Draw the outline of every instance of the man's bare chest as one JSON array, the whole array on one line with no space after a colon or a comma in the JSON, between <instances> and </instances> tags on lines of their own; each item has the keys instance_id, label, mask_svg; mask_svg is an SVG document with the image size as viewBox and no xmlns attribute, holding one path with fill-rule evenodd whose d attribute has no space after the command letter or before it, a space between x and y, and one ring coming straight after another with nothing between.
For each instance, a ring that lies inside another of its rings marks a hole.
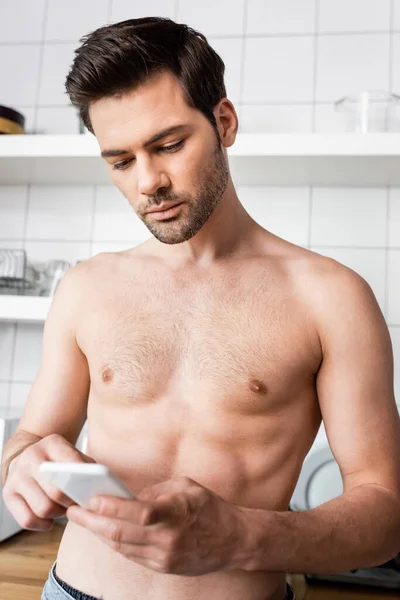
<instances>
[{"instance_id":1,"label":"man's bare chest","mask_svg":"<svg viewBox=\"0 0 400 600\"><path fill-rule=\"evenodd\" d=\"M78 341L88 360L93 394L111 402L116 399L139 405L153 403L167 395L182 396L198 403L198 398L210 398L215 405L231 412L255 414L273 410L281 401L310 383L316 366L314 341L310 332L311 324L304 308L288 289L281 289L253 279L242 280L237 281L205 282L197 286L172 286L155 283L131 291L124 287L97 297L81 322Z\"/></svg>"}]
</instances>

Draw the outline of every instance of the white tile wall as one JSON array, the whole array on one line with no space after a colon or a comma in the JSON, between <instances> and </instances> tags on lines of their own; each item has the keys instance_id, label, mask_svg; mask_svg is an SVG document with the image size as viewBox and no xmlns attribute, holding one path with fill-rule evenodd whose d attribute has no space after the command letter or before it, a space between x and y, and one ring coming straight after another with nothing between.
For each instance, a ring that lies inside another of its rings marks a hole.
<instances>
[{"instance_id":1,"label":"white tile wall","mask_svg":"<svg viewBox=\"0 0 400 600\"><path fill-rule=\"evenodd\" d=\"M42 327L38 324L23 323L19 322L17 328L15 350L15 359L13 367L12 378L15 381L29 383L33 382L39 369L42 345L42 340L43 334Z\"/></svg>"},{"instance_id":2,"label":"white tile wall","mask_svg":"<svg viewBox=\"0 0 400 600\"><path fill-rule=\"evenodd\" d=\"M306 246L308 242L309 192L309 187L296 187L286 188L280 187L242 186L238 188L238 196L248 213L265 228L273 233L299 245Z\"/></svg>"},{"instance_id":3,"label":"white tile wall","mask_svg":"<svg viewBox=\"0 0 400 600\"><path fill-rule=\"evenodd\" d=\"M9 380L11 379L12 363L13 355L14 333L15 326L12 323L0 322L0 381Z\"/></svg>"},{"instance_id":4,"label":"white tile wall","mask_svg":"<svg viewBox=\"0 0 400 600\"><path fill-rule=\"evenodd\" d=\"M37 114L35 133L40 134L79 134L79 120L77 112L74 107L68 106L63 107L50 107L52 108L41 107L38 109Z\"/></svg>"},{"instance_id":5,"label":"white tile wall","mask_svg":"<svg viewBox=\"0 0 400 600\"><path fill-rule=\"evenodd\" d=\"M315 29L316 0L282 0L278 1L274 0L248 0L247 5L247 22L246 33L259 35L301 33L314 33Z\"/></svg>"},{"instance_id":6,"label":"white tile wall","mask_svg":"<svg viewBox=\"0 0 400 600\"><path fill-rule=\"evenodd\" d=\"M7 408L9 405L9 394L10 386L9 382L1 382L0 380L0 408Z\"/></svg>"},{"instance_id":7,"label":"white tile wall","mask_svg":"<svg viewBox=\"0 0 400 600\"><path fill-rule=\"evenodd\" d=\"M335 133L348 131L352 131L351 120L347 120L345 112L336 110L333 103L326 103L324 104L317 104L315 107L315 132L320 133Z\"/></svg>"},{"instance_id":8,"label":"white tile wall","mask_svg":"<svg viewBox=\"0 0 400 600\"><path fill-rule=\"evenodd\" d=\"M10 386L10 397L9 406L13 408L18 408L22 410L25 405L33 382L28 383L12 382Z\"/></svg>"},{"instance_id":9,"label":"white tile wall","mask_svg":"<svg viewBox=\"0 0 400 600\"><path fill-rule=\"evenodd\" d=\"M314 38L310 36L303 37L286 37L246 38L245 45L245 50L243 96L243 103L259 102L275 102L279 103L292 102L313 102L313 76Z\"/></svg>"},{"instance_id":10,"label":"white tile wall","mask_svg":"<svg viewBox=\"0 0 400 600\"><path fill-rule=\"evenodd\" d=\"M140 18L148 16L155 16L166 17L174 19L176 17L175 4L175 0L146 0L146 2L127 0L110 0L110 6L111 16L110 23L136 18Z\"/></svg>"},{"instance_id":11,"label":"white tile wall","mask_svg":"<svg viewBox=\"0 0 400 600\"><path fill-rule=\"evenodd\" d=\"M0 104L14 106L27 116L27 132L48 133L76 133L79 123L64 90L64 83L80 37L97 26L126 19L154 15L170 17L203 31L225 62L228 96L234 103L240 118L240 132L269 132L343 131L344 119L333 111L333 101L342 96L368 89L390 90L400 93L400 0L212 0L148 0L144 3L134 0L34 0L0 1ZM370 284L389 324L395 353L397 395L400 399L400 188L391 190L388 207L387 189L345 189L271 188L246 186L237 191L248 211L267 228L291 241L332 257L360 273ZM151 236L117 188L109 186L14 186L0 187L0 247L25 248L31 262L61 258L73 263L100 252L117 251L135 246ZM19 324L14 346L14 325L0 326L0 401L23 406L38 367L41 344L41 326ZM390 45L390 29L397 30Z\"/></svg>"},{"instance_id":12,"label":"white tile wall","mask_svg":"<svg viewBox=\"0 0 400 600\"><path fill-rule=\"evenodd\" d=\"M20 239L22 240L0 240L0 248L7 249L18 249L22 248L24 244L24 240Z\"/></svg>"},{"instance_id":13,"label":"white tile wall","mask_svg":"<svg viewBox=\"0 0 400 600\"><path fill-rule=\"evenodd\" d=\"M394 93L399 94L400 92L400 75L399 71L400 67L400 33L394 33L393 36L393 47L392 70L392 89Z\"/></svg>"},{"instance_id":14,"label":"white tile wall","mask_svg":"<svg viewBox=\"0 0 400 600\"><path fill-rule=\"evenodd\" d=\"M39 105L68 105L70 102L65 90L65 80L74 58L74 50L78 44L63 43L55 44L48 43L44 45L42 71L41 70L39 97Z\"/></svg>"},{"instance_id":15,"label":"white tile wall","mask_svg":"<svg viewBox=\"0 0 400 600\"><path fill-rule=\"evenodd\" d=\"M317 101L328 101L332 102L344 96L358 92L374 89L386 91L389 87L389 35L385 34L320 36L318 41L317 64L317 78L316 97Z\"/></svg>"},{"instance_id":16,"label":"white tile wall","mask_svg":"<svg viewBox=\"0 0 400 600\"><path fill-rule=\"evenodd\" d=\"M197 0L180 0L178 4L177 21L183 23L187 24L200 31L207 36L232 35L242 35L244 32L244 0L234 0L203 0L200 2Z\"/></svg>"},{"instance_id":17,"label":"white tile wall","mask_svg":"<svg viewBox=\"0 0 400 600\"><path fill-rule=\"evenodd\" d=\"M41 240L75 241L91 240L92 210L94 199L93 186L88 185L55 186L51 185L32 185L29 203L26 237L30 240Z\"/></svg>"},{"instance_id":18,"label":"white tile wall","mask_svg":"<svg viewBox=\"0 0 400 600\"><path fill-rule=\"evenodd\" d=\"M393 26L394 30L400 30L400 0L393 0L394 9Z\"/></svg>"},{"instance_id":19,"label":"white tile wall","mask_svg":"<svg viewBox=\"0 0 400 600\"><path fill-rule=\"evenodd\" d=\"M107 24L109 4L108 0L68 0L68 2L61 2L58 0L48 0L47 16L45 27L45 41L70 41L74 40L78 41L81 36L102 26Z\"/></svg>"},{"instance_id":20,"label":"white tile wall","mask_svg":"<svg viewBox=\"0 0 400 600\"><path fill-rule=\"evenodd\" d=\"M393 349L394 357L394 382L396 402L400 408L400 327L390 327L389 329L391 337Z\"/></svg>"},{"instance_id":21,"label":"white tile wall","mask_svg":"<svg viewBox=\"0 0 400 600\"><path fill-rule=\"evenodd\" d=\"M400 249L400 188L393 188L390 190L389 203L389 213L390 217L389 224L389 234L388 245L391 247L396 247Z\"/></svg>"},{"instance_id":22,"label":"white tile wall","mask_svg":"<svg viewBox=\"0 0 400 600\"><path fill-rule=\"evenodd\" d=\"M118 252L122 251L127 250L141 243L140 241L121 241L119 242L93 242L91 256L94 256L100 253L107 252Z\"/></svg>"},{"instance_id":23,"label":"white tile wall","mask_svg":"<svg viewBox=\"0 0 400 600\"><path fill-rule=\"evenodd\" d=\"M35 130L35 122L37 109L33 107L20 106L17 104L13 104L13 107L24 115L25 119L25 133L28 134L36 133Z\"/></svg>"},{"instance_id":24,"label":"white tile wall","mask_svg":"<svg viewBox=\"0 0 400 600\"><path fill-rule=\"evenodd\" d=\"M93 238L95 242L124 241L130 240L143 241L152 237L148 229L136 214L127 200L116 187L109 185L99 185L97 188L95 209Z\"/></svg>"},{"instance_id":25,"label":"white tile wall","mask_svg":"<svg viewBox=\"0 0 400 600\"><path fill-rule=\"evenodd\" d=\"M24 235L24 228L26 217L28 194L28 190L27 186L19 185L11 185L9 186L0 186L0 239L22 239Z\"/></svg>"},{"instance_id":26,"label":"white tile wall","mask_svg":"<svg viewBox=\"0 0 400 600\"><path fill-rule=\"evenodd\" d=\"M24 247L27 253L28 261L33 263L40 262L45 262L51 260L64 260L74 264L78 261L88 259L91 254L91 241L84 242L68 241L63 242L29 241L25 241Z\"/></svg>"},{"instance_id":27,"label":"white tile wall","mask_svg":"<svg viewBox=\"0 0 400 600\"><path fill-rule=\"evenodd\" d=\"M304 105L289 105L285 106L279 105L243 105L241 110L240 127L239 131L247 133L260 133L264 132L277 133L294 133L292 132L304 133L312 131L313 109L313 104L308 104Z\"/></svg>"},{"instance_id":28,"label":"white tile wall","mask_svg":"<svg viewBox=\"0 0 400 600\"><path fill-rule=\"evenodd\" d=\"M0 100L1 105L12 106L23 105L27 106L36 104L37 99L37 93L39 70L40 52L41 50L40 45L24 44L18 45L9 45L5 44L0 46L0 79L1 83Z\"/></svg>"},{"instance_id":29,"label":"white tile wall","mask_svg":"<svg viewBox=\"0 0 400 600\"><path fill-rule=\"evenodd\" d=\"M321 33L332 32L341 32L390 31L390 16L391 0L319 0L319 13L318 28Z\"/></svg>"},{"instance_id":30,"label":"white tile wall","mask_svg":"<svg viewBox=\"0 0 400 600\"><path fill-rule=\"evenodd\" d=\"M386 247L387 194L385 188L314 188L312 208L311 231L311 245L317 245L381 247Z\"/></svg>"},{"instance_id":31,"label":"white tile wall","mask_svg":"<svg viewBox=\"0 0 400 600\"><path fill-rule=\"evenodd\" d=\"M240 98L240 93L242 81L242 65L243 43L242 38L209 38L209 42L225 63L225 82L227 97L235 104L239 102Z\"/></svg>"},{"instance_id":32,"label":"white tile wall","mask_svg":"<svg viewBox=\"0 0 400 600\"><path fill-rule=\"evenodd\" d=\"M2 43L9 42L37 42L41 41L43 33L43 25L45 17L45 0L13 0L12 2L6 1L0 2L0 40Z\"/></svg>"},{"instance_id":33,"label":"white tile wall","mask_svg":"<svg viewBox=\"0 0 400 600\"><path fill-rule=\"evenodd\" d=\"M389 323L392 324L400 325L400 276L399 278L400 270L400 250L388 250L388 313L387 318Z\"/></svg>"}]
</instances>

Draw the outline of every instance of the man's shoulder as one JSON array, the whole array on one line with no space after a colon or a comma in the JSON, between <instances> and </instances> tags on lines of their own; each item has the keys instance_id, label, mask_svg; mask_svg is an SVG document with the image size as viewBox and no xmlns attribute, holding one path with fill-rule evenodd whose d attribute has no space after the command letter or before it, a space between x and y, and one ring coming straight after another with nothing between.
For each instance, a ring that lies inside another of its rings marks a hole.
<instances>
[{"instance_id":1,"label":"man's shoulder","mask_svg":"<svg viewBox=\"0 0 400 600\"><path fill-rule=\"evenodd\" d=\"M372 319L383 320L383 316L375 295L369 283L358 273L349 267L330 257L325 256L313 251L308 250L305 254L303 252L302 268L297 270L298 289L301 289L302 297L314 318L314 324L321 337L323 331L331 331L361 313Z\"/></svg>"},{"instance_id":2,"label":"man's shoulder","mask_svg":"<svg viewBox=\"0 0 400 600\"><path fill-rule=\"evenodd\" d=\"M344 264L332 258L306 248L289 243L285 243L280 246L280 256L283 260L285 271L290 282L290 288L294 296L301 300L314 314L322 319L330 319L334 315L343 314L348 310L352 311L359 307L377 305L375 295L369 284L360 274Z\"/></svg>"},{"instance_id":3,"label":"man's shoulder","mask_svg":"<svg viewBox=\"0 0 400 600\"><path fill-rule=\"evenodd\" d=\"M131 268L136 264L139 266L145 260L148 241L124 250L116 251L105 251L98 253L87 259L81 261L72 268L76 279L88 277L92 278L97 276L101 276L107 272L116 272L119 268L123 268L129 261Z\"/></svg>"},{"instance_id":4,"label":"man's shoulder","mask_svg":"<svg viewBox=\"0 0 400 600\"><path fill-rule=\"evenodd\" d=\"M348 297L354 294L358 294L372 291L367 281L357 272L348 266L331 257L319 254L318 252L307 250L308 258L305 262L309 277L315 290L322 296L328 295L333 298L341 298Z\"/></svg>"},{"instance_id":5,"label":"man's shoulder","mask_svg":"<svg viewBox=\"0 0 400 600\"><path fill-rule=\"evenodd\" d=\"M324 292L333 293L336 291L343 291L344 288L349 291L364 288L369 288L369 285L361 275L349 267L333 258L321 254L313 250L287 242L283 245L284 251L284 258L288 271L295 282L306 287L309 294L313 291L323 294Z\"/></svg>"}]
</instances>

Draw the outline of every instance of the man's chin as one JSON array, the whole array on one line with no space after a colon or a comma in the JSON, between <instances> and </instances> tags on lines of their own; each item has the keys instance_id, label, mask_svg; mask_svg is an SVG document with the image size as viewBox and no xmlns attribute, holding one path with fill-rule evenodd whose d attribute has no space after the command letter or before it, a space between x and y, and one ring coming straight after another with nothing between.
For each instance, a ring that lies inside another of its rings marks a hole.
<instances>
[{"instance_id":1,"label":"man's chin","mask_svg":"<svg viewBox=\"0 0 400 600\"><path fill-rule=\"evenodd\" d=\"M189 240L195 235L193 230L189 231L173 231L173 227L169 228L167 223L164 227L160 228L148 227L150 232L156 239L162 243L170 245L179 244Z\"/></svg>"}]
</instances>

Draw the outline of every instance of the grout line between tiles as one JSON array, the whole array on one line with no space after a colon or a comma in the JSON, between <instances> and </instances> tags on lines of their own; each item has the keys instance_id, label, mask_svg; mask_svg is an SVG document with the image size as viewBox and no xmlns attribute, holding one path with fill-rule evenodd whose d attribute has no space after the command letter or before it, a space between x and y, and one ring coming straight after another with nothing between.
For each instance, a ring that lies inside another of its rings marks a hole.
<instances>
[{"instance_id":1,"label":"grout line between tiles","mask_svg":"<svg viewBox=\"0 0 400 600\"><path fill-rule=\"evenodd\" d=\"M310 249L312 244L312 216L314 197L314 187L310 185L309 192L309 197L308 218L308 246L307 244L308 249Z\"/></svg>"},{"instance_id":2,"label":"grout line between tiles","mask_svg":"<svg viewBox=\"0 0 400 600\"><path fill-rule=\"evenodd\" d=\"M25 251L25 244L27 240L27 227L30 207L31 191L32 184L27 184L26 189L26 199L24 215L24 219L22 236L23 248Z\"/></svg>"},{"instance_id":3,"label":"grout line between tiles","mask_svg":"<svg viewBox=\"0 0 400 600\"><path fill-rule=\"evenodd\" d=\"M243 26L242 30L241 51L241 60L239 76L240 85L239 92L239 98L238 105L240 108L243 102L245 71L246 45L247 16L248 0L245 0L243 4ZM240 119L241 117L241 109L240 111Z\"/></svg>"},{"instance_id":4,"label":"grout line between tiles","mask_svg":"<svg viewBox=\"0 0 400 600\"><path fill-rule=\"evenodd\" d=\"M107 15L107 23L110 24L111 24L112 17L113 1L114 0L109 0Z\"/></svg>"},{"instance_id":5,"label":"grout line between tiles","mask_svg":"<svg viewBox=\"0 0 400 600\"><path fill-rule=\"evenodd\" d=\"M319 19L319 0L316 0L315 6L314 37L314 45L313 68L313 85L312 106L313 104L312 112L312 116L311 131L315 133L316 125L316 108L317 86L317 71L318 61L319 39L318 35Z\"/></svg>"},{"instance_id":6,"label":"grout line between tiles","mask_svg":"<svg viewBox=\"0 0 400 600\"><path fill-rule=\"evenodd\" d=\"M97 202L98 185L94 185L93 188L92 209L91 213L90 234L90 248L89 252L91 257L93 254L94 238L95 218Z\"/></svg>"},{"instance_id":7,"label":"grout line between tiles","mask_svg":"<svg viewBox=\"0 0 400 600\"><path fill-rule=\"evenodd\" d=\"M390 21L389 44L389 56L388 67L389 71L388 82L388 89L390 93L392 93L393 83L393 72L394 50L394 36L393 32L394 26L394 0L391 0L390 5Z\"/></svg>"},{"instance_id":8,"label":"grout line between tiles","mask_svg":"<svg viewBox=\"0 0 400 600\"><path fill-rule=\"evenodd\" d=\"M7 401L7 407L11 406L11 395L13 379L13 375L15 371L16 346L18 330L18 323L13 323L13 334L11 346L11 356L10 377Z\"/></svg>"},{"instance_id":9,"label":"grout line between tiles","mask_svg":"<svg viewBox=\"0 0 400 600\"><path fill-rule=\"evenodd\" d=\"M39 60L37 80L36 88L35 93L35 98L34 113L32 125L32 130L36 131L37 127L37 123L39 107L40 92L44 58L45 36L46 26L47 22L48 8L48 0L45 0L44 7L42 27L41 39L39 51Z\"/></svg>"},{"instance_id":10,"label":"grout line between tiles","mask_svg":"<svg viewBox=\"0 0 400 600\"><path fill-rule=\"evenodd\" d=\"M246 34L246 38L262 39L265 38L285 38L308 37L312 37L316 34L312 30L305 32L284 32L274 33ZM368 30L362 31L346 31L324 32L318 32L319 37L359 36L368 35L386 35L390 33L390 30L380 30L374 31ZM0 42L0 47L5 46L28 46L37 45L42 42L32 41L17 40L17 41ZM79 38L71 38L67 40L46 39L44 43L51 45L75 44L79 43ZM217 38L220 39L229 39L242 37L241 35L233 33L234 34L214 34L206 35L208 41ZM392 33L400 33L400 29L394 29Z\"/></svg>"},{"instance_id":11,"label":"grout line between tiles","mask_svg":"<svg viewBox=\"0 0 400 600\"><path fill-rule=\"evenodd\" d=\"M385 262L385 273L384 277L385 281L385 296L384 311L386 320L388 316L389 296L389 236L390 214L390 200L391 194L390 187L387 187L386 200L386 228L385 235L386 239Z\"/></svg>"}]
</instances>

